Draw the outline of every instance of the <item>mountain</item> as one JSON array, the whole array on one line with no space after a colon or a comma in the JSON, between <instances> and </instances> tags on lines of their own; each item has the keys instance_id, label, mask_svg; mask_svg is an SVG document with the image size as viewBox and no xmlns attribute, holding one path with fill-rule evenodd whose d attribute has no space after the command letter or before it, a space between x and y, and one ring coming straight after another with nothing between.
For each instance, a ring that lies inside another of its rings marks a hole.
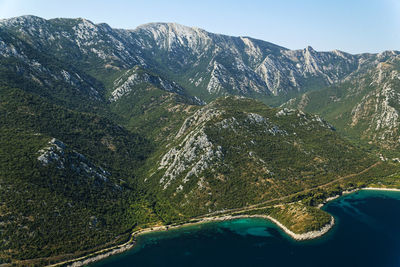
<instances>
[{"instance_id":1,"label":"mountain","mask_svg":"<svg viewBox=\"0 0 400 267\"><path fill-rule=\"evenodd\" d=\"M29 43L35 49L45 54L49 54L65 62L75 61L74 66L103 82L107 90L111 90L116 75L138 66L175 82L190 95L198 97L205 102L227 94L247 96L263 99L273 96L284 96L299 93L340 82L356 70L362 68L375 57L369 54L353 55L336 50L331 52L318 52L310 47L300 50L290 50L267 42L246 37L234 37L206 32L201 29L188 27L173 23L152 23L143 25L133 30L113 29L105 24L96 24L84 19L58 19L46 20L31 16L24 16L1 21L0 24L3 31L9 32ZM2 46L7 48L7 42L2 41ZM13 51L11 47L6 49Z\"/></svg>"},{"instance_id":2,"label":"mountain","mask_svg":"<svg viewBox=\"0 0 400 267\"><path fill-rule=\"evenodd\" d=\"M172 23L149 23L132 30L114 29L105 24L95 24L85 19L44 19L33 16L24 16L0 21L0 262L21 265L44 265L89 254L128 241L133 230L182 223L217 214L257 214L274 216L297 233L319 229L330 222L330 216L314 206L343 191L372 184L398 186L398 164L391 161L382 162L375 154L382 148L396 147L398 138L398 83L399 53L389 51L379 54L351 55L340 51L318 52L309 47L302 50L291 50L266 42L248 37L230 37ZM283 104L283 108L271 108L264 103ZM375 143L378 150L371 151L368 142Z\"/></svg>"},{"instance_id":3,"label":"mountain","mask_svg":"<svg viewBox=\"0 0 400 267\"><path fill-rule=\"evenodd\" d=\"M284 106L291 108L297 108L309 112L318 113L336 126L342 132L348 136L356 140L361 140L380 149L388 150L396 154L399 144L399 127L400 75L400 52L392 51L388 51L377 55L371 67L365 69L361 69L355 72L341 83L321 90L307 93L297 98L289 100Z\"/></svg>"},{"instance_id":4,"label":"mountain","mask_svg":"<svg viewBox=\"0 0 400 267\"><path fill-rule=\"evenodd\" d=\"M361 150L340 137L331 125L315 115L310 115L294 110L270 108L260 102L246 98L228 97L217 100L198 110L185 120L169 144L161 149L159 156L152 160L148 173L143 179L143 185L162 199L155 204L168 203L168 209L173 204L173 211L168 210L168 215L177 214L190 217L226 209L242 207L285 196L329 182L340 176L361 171L371 165L374 160Z\"/></svg>"},{"instance_id":5,"label":"mountain","mask_svg":"<svg viewBox=\"0 0 400 267\"><path fill-rule=\"evenodd\" d=\"M303 50L292 51L270 43L246 37L233 37L209 33L203 30L170 23L145 24L132 31L131 36L139 42L144 55L156 55L162 60L151 64L161 71L168 69L170 75L177 78L193 92L205 92L211 95L237 94L246 96L257 95L262 96L287 94L293 91L304 91L309 89L311 83L331 84L347 75L359 65L359 58L338 51L323 53L317 52L310 47Z\"/></svg>"},{"instance_id":6,"label":"mountain","mask_svg":"<svg viewBox=\"0 0 400 267\"><path fill-rule=\"evenodd\" d=\"M137 214L149 214L147 218L152 218L152 210L146 211L146 202L136 186L137 169L142 165L153 149L152 143L141 135L132 133L103 116L66 108L38 95L16 88L10 88L2 85L0 89L0 133L0 204L1 239L0 259L5 260L16 259L20 260L45 257L52 255L73 253L95 247L102 243L107 243L115 238L120 241L124 236L118 237L132 228L132 218L137 217L141 220L147 217Z\"/></svg>"}]
</instances>

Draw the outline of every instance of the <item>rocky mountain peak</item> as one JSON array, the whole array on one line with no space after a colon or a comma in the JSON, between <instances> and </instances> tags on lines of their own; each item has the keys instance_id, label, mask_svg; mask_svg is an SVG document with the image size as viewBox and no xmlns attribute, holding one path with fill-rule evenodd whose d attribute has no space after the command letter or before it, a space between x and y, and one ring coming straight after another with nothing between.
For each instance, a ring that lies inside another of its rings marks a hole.
<instances>
[{"instance_id":1,"label":"rocky mountain peak","mask_svg":"<svg viewBox=\"0 0 400 267\"><path fill-rule=\"evenodd\" d=\"M144 34L154 40L159 48L169 50L178 48L191 49L195 52L202 53L201 49L204 49L206 45L211 42L209 35L206 31L198 28L185 26L177 23L150 23L139 26L133 31L138 34Z\"/></svg>"},{"instance_id":2,"label":"rocky mountain peak","mask_svg":"<svg viewBox=\"0 0 400 267\"><path fill-rule=\"evenodd\" d=\"M177 23L150 23L139 26L133 30L113 29L105 24L96 24L83 18L46 20L32 16L26 16L6 20L0 23L36 47L42 53L48 53L63 60L72 57L82 65L101 64L109 69L126 71L138 65L143 68L174 81L191 95L207 100L226 95L239 95L261 97L284 95L308 91L316 85L310 81L317 80L319 88L342 82L355 71L369 65L374 60L382 61L399 54L395 51L389 51L376 55L371 54L351 55L337 50L330 52L318 52L310 46L299 50L291 50L263 41L247 37L234 37L211 33L198 28L185 26Z\"/></svg>"},{"instance_id":3,"label":"rocky mountain peak","mask_svg":"<svg viewBox=\"0 0 400 267\"><path fill-rule=\"evenodd\" d=\"M310 46L307 46L304 50L306 51L304 52L313 53L318 52L315 50Z\"/></svg>"},{"instance_id":4,"label":"rocky mountain peak","mask_svg":"<svg viewBox=\"0 0 400 267\"><path fill-rule=\"evenodd\" d=\"M18 25L23 26L27 24L42 23L46 23L47 20L43 19L43 18L32 15L25 15L23 16L15 17L7 19L4 19L0 20L0 24L1 23L8 26L16 26Z\"/></svg>"}]
</instances>

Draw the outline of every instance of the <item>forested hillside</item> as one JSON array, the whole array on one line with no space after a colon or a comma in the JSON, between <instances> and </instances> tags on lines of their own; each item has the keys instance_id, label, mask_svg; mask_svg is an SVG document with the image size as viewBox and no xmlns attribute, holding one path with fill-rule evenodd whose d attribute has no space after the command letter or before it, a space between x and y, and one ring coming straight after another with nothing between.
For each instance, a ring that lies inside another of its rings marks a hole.
<instances>
[{"instance_id":1,"label":"forested hillside","mask_svg":"<svg viewBox=\"0 0 400 267\"><path fill-rule=\"evenodd\" d=\"M87 254L128 240L133 230L164 225L179 224L217 214L268 214L278 218L294 231L314 230L330 221L330 216L315 207L327 198L347 190L371 185L399 187L398 142L399 52L352 55L340 51L318 52L310 47L300 50L290 50L274 44L248 37L232 37L172 23L154 23L143 25L134 30L114 29L106 24L96 24L84 19L44 19L32 16L0 20L0 262L24 265L43 265ZM296 213L306 218L305 223L296 221Z\"/></svg>"}]
</instances>

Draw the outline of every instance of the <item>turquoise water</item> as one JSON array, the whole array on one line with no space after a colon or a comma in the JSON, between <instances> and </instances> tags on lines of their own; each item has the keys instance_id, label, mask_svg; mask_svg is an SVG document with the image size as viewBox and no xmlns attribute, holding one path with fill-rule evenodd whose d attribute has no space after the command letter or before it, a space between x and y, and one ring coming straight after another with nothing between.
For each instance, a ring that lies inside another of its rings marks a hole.
<instances>
[{"instance_id":1,"label":"turquoise water","mask_svg":"<svg viewBox=\"0 0 400 267\"><path fill-rule=\"evenodd\" d=\"M400 266L400 192L366 191L360 191L328 203L324 208L336 218L336 225L328 234L316 240L297 242L293 240L271 222L261 219L240 219L229 221L211 223L162 232L149 234L139 237L137 247L121 255L113 256L92 266L363 266L396 267Z\"/></svg>"}]
</instances>

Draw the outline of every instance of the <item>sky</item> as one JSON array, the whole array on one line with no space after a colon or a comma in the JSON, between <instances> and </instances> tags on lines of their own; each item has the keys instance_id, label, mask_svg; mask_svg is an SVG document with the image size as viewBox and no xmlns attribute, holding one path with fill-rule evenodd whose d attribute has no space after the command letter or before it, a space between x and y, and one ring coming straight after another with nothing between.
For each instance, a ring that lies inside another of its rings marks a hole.
<instances>
[{"instance_id":1,"label":"sky","mask_svg":"<svg viewBox=\"0 0 400 267\"><path fill-rule=\"evenodd\" d=\"M115 28L134 29L139 25L151 22L174 22L189 26L195 26L211 32L237 36L247 36L268 41L292 49L302 49L309 45L319 51L330 51L336 49L352 53L377 53L386 50L400 50L400 0L225 0L199 0L195 1L173 0L68 0L0 0L0 18L7 18L24 15L34 15L48 19L59 17L75 18L80 17L88 19L96 23L106 23Z\"/></svg>"}]
</instances>

